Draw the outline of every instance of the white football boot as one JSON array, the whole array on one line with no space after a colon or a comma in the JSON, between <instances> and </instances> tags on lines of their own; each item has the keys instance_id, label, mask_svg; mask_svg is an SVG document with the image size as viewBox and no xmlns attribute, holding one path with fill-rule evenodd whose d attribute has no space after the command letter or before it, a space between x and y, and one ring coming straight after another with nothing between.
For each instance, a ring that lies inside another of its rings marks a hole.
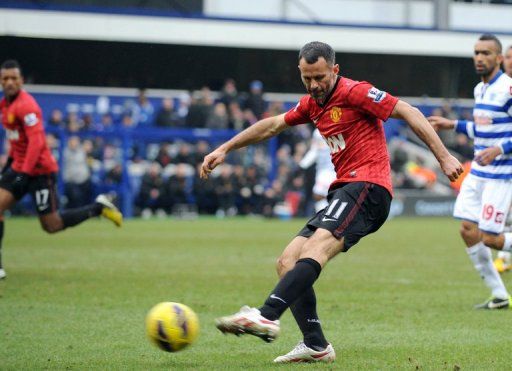
<instances>
[{"instance_id":1,"label":"white football boot","mask_svg":"<svg viewBox=\"0 0 512 371\"><path fill-rule=\"evenodd\" d=\"M320 362L324 362L328 363L333 362L336 358L335 350L330 343L324 350L320 351L316 351L306 346L304 342L302 341L297 344L297 346L288 353L284 355L278 357L274 359L274 363L298 363L303 362L307 363Z\"/></svg>"},{"instance_id":2,"label":"white football boot","mask_svg":"<svg viewBox=\"0 0 512 371\"><path fill-rule=\"evenodd\" d=\"M276 339L280 331L280 324L279 320L272 321L263 317L257 308L253 308L246 306L242 306L240 311L232 315L218 318L215 320L217 328L224 333L231 333L236 335L249 334L259 337L267 342L271 342Z\"/></svg>"},{"instance_id":3,"label":"white football boot","mask_svg":"<svg viewBox=\"0 0 512 371\"><path fill-rule=\"evenodd\" d=\"M2 268L0 268L0 279L4 279L6 277L6 273L4 269Z\"/></svg>"}]
</instances>

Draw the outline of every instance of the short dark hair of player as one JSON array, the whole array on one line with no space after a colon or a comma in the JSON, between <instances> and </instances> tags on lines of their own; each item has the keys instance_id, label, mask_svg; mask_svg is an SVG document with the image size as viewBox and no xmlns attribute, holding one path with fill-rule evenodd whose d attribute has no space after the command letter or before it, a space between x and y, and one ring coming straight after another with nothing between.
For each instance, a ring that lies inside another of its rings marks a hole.
<instances>
[{"instance_id":1,"label":"short dark hair of player","mask_svg":"<svg viewBox=\"0 0 512 371\"><path fill-rule=\"evenodd\" d=\"M335 65L335 53L331 46L325 43L317 41L313 41L306 44L302 47L299 53L299 62L303 57L308 64L313 64L317 62L320 57L323 57L329 65Z\"/></svg>"},{"instance_id":2,"label":"short dark hair of player","mask_svg":"<svg viewBox=\"0 0 512 371\"><path fill-rule=\"evenodd\" d=\"M7 60L5 61L4 61L0 67L0 69L10 69L17 68L20 72L21 74L21 67L17 60Z\"/></svg>"},{"instance_id":3,"label":"short dark hair of player","mask_svg":"<svg viewBox=\"0 0 512 371\"><path fill-rule=\"evenodd\" d=\"M479 39L481 41L493 41L496 45L498 54L501 54L502 52L502 45L500 41L496 36L492 34L487 33L482 35L481 35Z\"/></svg>"}]
</instances>

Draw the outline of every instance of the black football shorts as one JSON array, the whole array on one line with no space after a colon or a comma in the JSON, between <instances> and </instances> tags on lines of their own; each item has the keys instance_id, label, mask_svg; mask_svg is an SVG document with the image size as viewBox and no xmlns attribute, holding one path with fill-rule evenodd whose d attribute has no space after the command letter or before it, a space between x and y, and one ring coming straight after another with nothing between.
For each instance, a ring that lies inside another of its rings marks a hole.
<instances>
[{"instance_id":1,"label":"black football shorts","mask_svg":"<svg viewBox=\"0 0 512 371\"><path fill-rule=\"evenodd\" d=\"M327 196L328 206L319 212L307 222L303 229L298 234L298 236L311 237L318 227L328 230L338 239L344 237L344 251L347 251L353 246L363 237L378 230L387 219L389 212L392 198L387 189L377 184L366 182L353 182L349 183L344 183L330 190Z\"/></svg>"},{"instance_id":2,"label":"black football shorts","mask_svg":"<svg viewBox=\"0 0 512 371\"><path fill-rule=\"evenodd\" d=\"M54 173L34 176L30 176L29 181L25 190L21 190L15 191L13 185L14 180L18 173L9 167L1 174L0 181L0 187L12 193L15 199L19 201L25 194L30 193L32 197L37 213L40 215L48 214L58 210L58 201L56 185L56 174Z\"/></svg>"}]
</instances>

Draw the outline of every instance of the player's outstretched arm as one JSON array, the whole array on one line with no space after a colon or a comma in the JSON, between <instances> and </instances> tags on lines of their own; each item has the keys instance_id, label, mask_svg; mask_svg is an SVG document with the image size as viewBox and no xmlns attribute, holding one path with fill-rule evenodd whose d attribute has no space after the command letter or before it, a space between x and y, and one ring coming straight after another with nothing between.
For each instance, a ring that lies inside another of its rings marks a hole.
<instances>
[{"instance_id":1,"label":"player's outstretched arm","mask_svg":"<svg viewBox=\"0 0 512 371\"><path fill-rule=\"evenodd\" d=\"M220 146L204 158L200 173L201 178L206 179L213 169L224 162L227 154L232 150L242 148L249 145L260 142L269 138L277 135L288 127L284 119L285 114L270 117L259 121L244 130Z\"/></svg>"},{"instance_id":2,"label":"player's outstretched arm","mask_svg":"<svg viewBox=\"0 0 512 371\"><path fill-rule=\"evenodd\" d=\"M457 159L450 154L426 118L418 109L399 99L391 115L391 117L402 119L408 123L408 124L415 133L430 149L438 161L445 175L452 181L456 180L463 171L463 167Z\"/></svg>"},{"instance_id":3,"label":"player's outstretched arm","mask_svg":"<svg viewBox=\"0 0 512 371\"><path fill-rule=\"evenodd\" d=\"M453 120L449 119L439 116L429 116L427 119L435 131L443 130L447 130L454 129L456 124L456 120Z\"/></svg>"}]
</instances>

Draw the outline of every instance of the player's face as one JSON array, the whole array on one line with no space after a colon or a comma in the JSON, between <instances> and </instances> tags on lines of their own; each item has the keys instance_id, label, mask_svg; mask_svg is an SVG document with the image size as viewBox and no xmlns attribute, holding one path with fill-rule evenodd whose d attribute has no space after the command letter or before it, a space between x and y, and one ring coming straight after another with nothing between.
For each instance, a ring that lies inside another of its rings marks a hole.
<instances>
[{"instance_id":1,"label":"player's face","mask_svg":"<svg viewBox=\"0 0 512 371\"><path fill-rule=\"evenodd\" d=\"M12 97L17 95L22 87L23 79L20 70L17 68L9 68L7 69L0 69L0 79L4 95L8 98Z\"/></svg>"},{"instance_id":2,"label":"player's face","mask_svg":"<svg viewBox=\"0 0 512 371\"><path fill-rule=\"evenodd\" d=\"M480 40L475 44L474 54L473 58L476 72L479 76L487 77L493 74L499 67L504 57L499 53L498 48L495 42L491 40Z\"/></svg>"},{"instance_id":3,"label":"player's face","mask_svg":"<svg viewBox=\"0 0 512 371\"><path fill-rule=\"evenodd\" d=\"M299 62L299 68L302 81L307 91L313 99L315 99L319 104L323 103L325 99L331 91L335 83L337 74L339 73L339 67L337 64L333 65L329 65L323 57L320 57L314 64L308 64L303 57Z\"/></svg>"},{"instance_id":4,"label":"player's face","mask_svg":"<svg viewBox=\"0 0 512 371\"><path fill-rule=\"evenodd\" d=\"M509 76L512 77L512 47L509 47L505 54L504 59L504 63L503 61L505 73Z\"/></svg>"}]
</instances>

